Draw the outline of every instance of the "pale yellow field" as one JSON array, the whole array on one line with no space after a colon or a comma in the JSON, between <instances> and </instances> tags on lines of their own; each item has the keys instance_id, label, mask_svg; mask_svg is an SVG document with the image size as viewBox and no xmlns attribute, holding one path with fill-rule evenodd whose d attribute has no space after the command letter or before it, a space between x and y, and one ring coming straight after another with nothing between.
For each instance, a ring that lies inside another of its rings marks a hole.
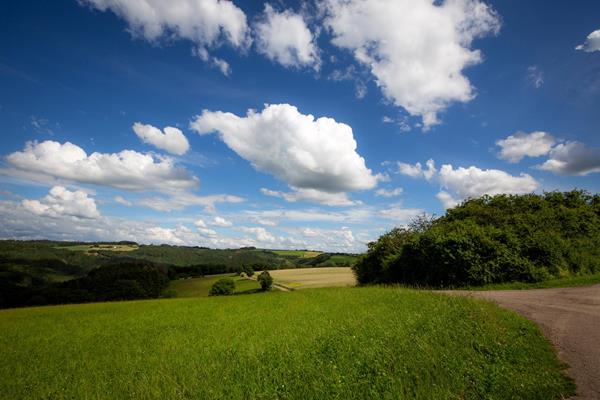
<instances>
[{"instance_id":1,"label":"pale yellow field","mask_svg":"<svg viewBox=\"0 0 600 400\"><path fill-rule=\"evenodd\" d=\"M322 268L286 269L269 271L274 280L274 283L285 287L291 289L315 288L322 287L329 287L352 286L356 285L356 280L351 269L346 267L324 267Z\"/></svg>"}]
</instances>

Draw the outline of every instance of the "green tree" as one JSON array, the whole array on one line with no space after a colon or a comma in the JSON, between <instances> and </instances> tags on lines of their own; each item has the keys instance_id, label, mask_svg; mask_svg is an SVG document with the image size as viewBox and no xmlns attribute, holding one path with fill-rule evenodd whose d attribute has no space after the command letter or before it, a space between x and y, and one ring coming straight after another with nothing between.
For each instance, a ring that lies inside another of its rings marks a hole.
<instances>
[{"instance_id":1,"label":"green tree","mask_svg":"<svg viewBox=\"0 0 600 400\"><path fill-rule=\"evenodd\" d=\"M259 274L257 279L260 285L261 285L261 289L264 291L271 289L273 281L273 279L271 276L268 271L264 271Z\"/></svg>"}]
</instances>

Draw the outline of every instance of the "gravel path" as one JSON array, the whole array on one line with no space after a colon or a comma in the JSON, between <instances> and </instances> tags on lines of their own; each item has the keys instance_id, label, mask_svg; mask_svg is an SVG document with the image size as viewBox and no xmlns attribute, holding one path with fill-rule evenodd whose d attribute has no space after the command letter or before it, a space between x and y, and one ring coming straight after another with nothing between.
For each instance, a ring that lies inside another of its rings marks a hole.
<instances>
[{"instance_id":1,"label":"gravel path","mask_svg":"<svg viewBox=\"0 0 600 400\"><path fill-rule=\"evenodd\" d=\"M600 285L583 287L522 290L511 290L463 292L470 296L493 300L502 306L517 312L537 323L545 335L557 348L559 358L570 366L569 373L574 378L577 385L577 395L574 399L589 399L600 400Z\"/></svg>"}]
</instances>

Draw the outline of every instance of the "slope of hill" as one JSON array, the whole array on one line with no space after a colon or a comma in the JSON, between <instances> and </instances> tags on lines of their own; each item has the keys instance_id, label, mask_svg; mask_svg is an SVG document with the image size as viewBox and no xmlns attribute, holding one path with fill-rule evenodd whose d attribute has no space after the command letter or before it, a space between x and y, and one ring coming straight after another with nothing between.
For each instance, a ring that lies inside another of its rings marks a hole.
<instances>
[{"instance_id":1,"label":"slope of hill","mask_svg":"<svg viewBox=\"0 0 600 400\"><path fill-rule=\"evenodd\" d=\"M432 399L480 398L493 399L564 399L573 393L573 383L563 375L563 369L550 346L532 323L491 303L469 299L401 289L373 288L317 289L285 293L281 292L199 299L171 299L0 310L0 394L11 399L74 398L113 399L117 398L148 399L194 398L203 399L282 398L289 399L363 399L367 398Z\"/></svg>"}]
</instances>

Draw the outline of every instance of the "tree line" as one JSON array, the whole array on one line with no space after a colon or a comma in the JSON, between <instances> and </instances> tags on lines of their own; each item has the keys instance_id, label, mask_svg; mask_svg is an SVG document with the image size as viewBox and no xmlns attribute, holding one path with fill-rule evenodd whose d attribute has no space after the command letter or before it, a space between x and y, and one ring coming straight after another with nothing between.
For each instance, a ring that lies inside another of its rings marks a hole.
<instances>
[{"instance_id":1,"label":"tree line","mask_svg":"<svg viewBox=\"0 0 600 400\"><path fill-rule=\"evenodd\" d=\"M542 194L484 196L477 199L469 199L439 218L420 217L406 227L396 228L384 234L378 240L368 244L368 250L353 268L360 284L379 283L398 283L417 286L440 287L474 286L506 282L537 282L549 279L600 272L600 195L578 190L567 192L550 192Z\"/></svg>"}]
</instances>

